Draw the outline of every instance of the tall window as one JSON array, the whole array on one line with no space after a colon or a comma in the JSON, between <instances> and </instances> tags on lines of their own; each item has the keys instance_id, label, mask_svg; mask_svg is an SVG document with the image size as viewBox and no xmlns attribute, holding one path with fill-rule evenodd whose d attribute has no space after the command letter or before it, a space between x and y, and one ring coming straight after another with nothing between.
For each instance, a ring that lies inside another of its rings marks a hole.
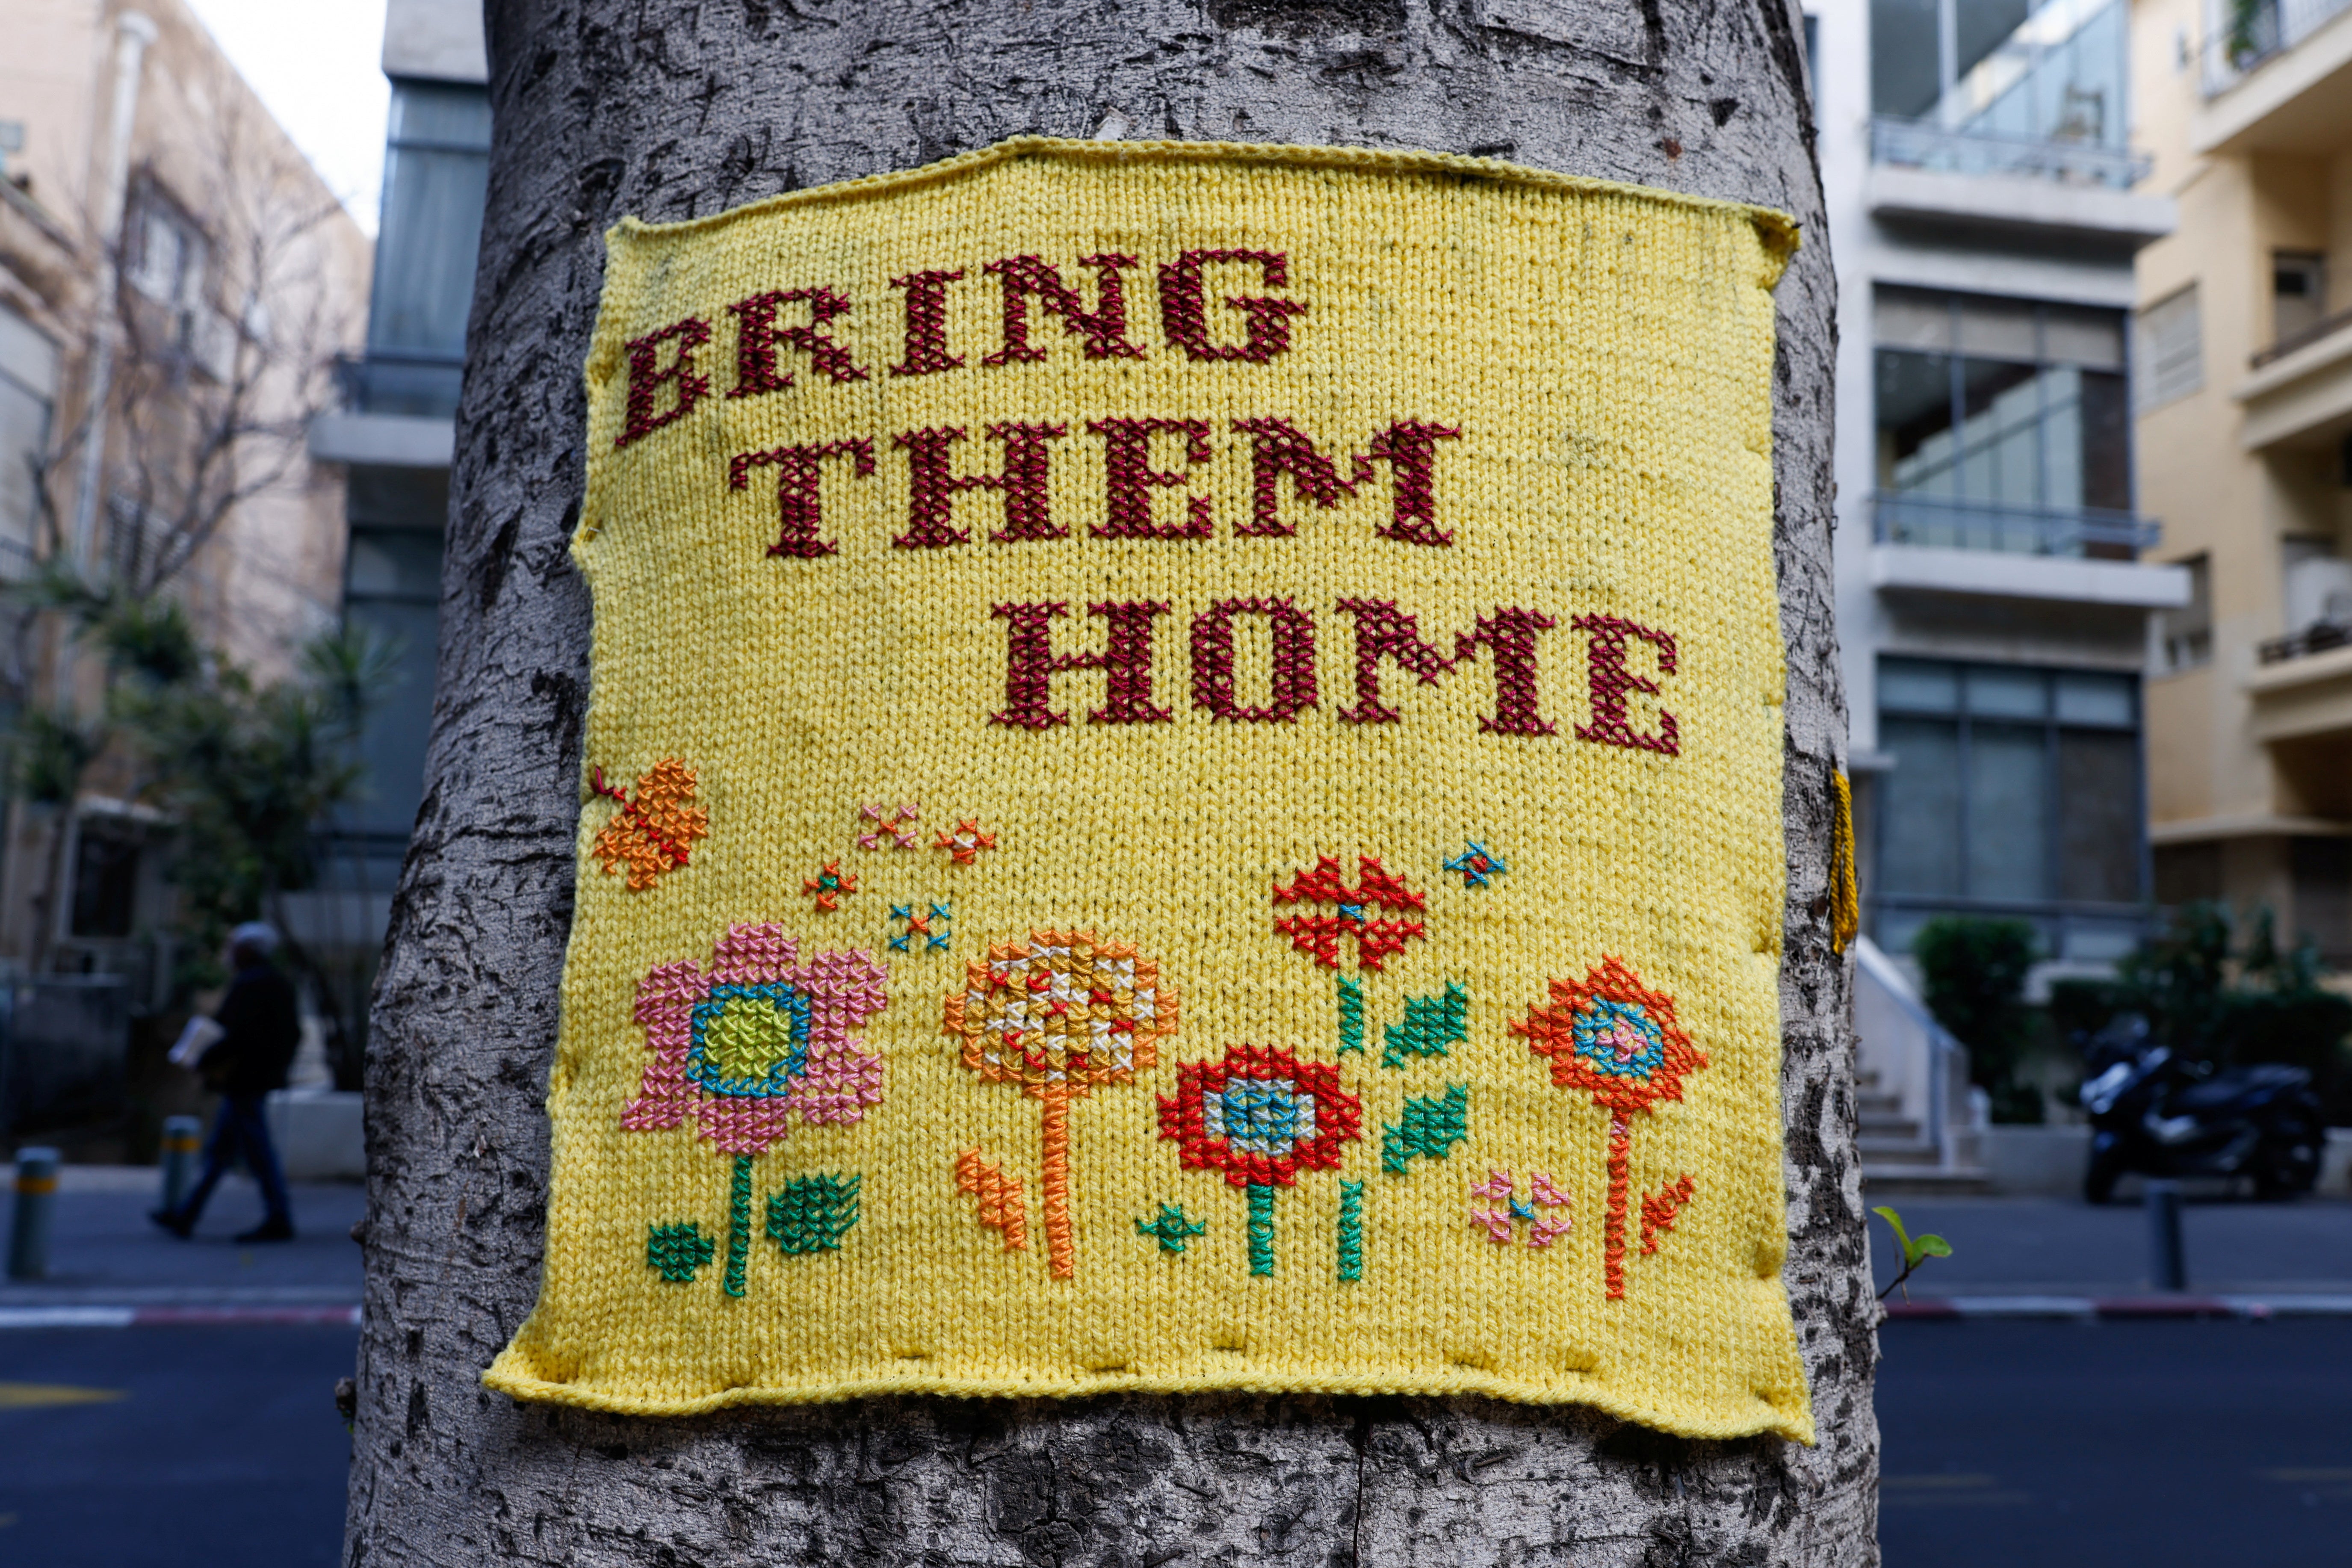
<instances>
[{"instance_id":1,"label":"tall window","mask_svg":"<svg viewBox=\"0 0 2352 1568\"><path fill-rule=\"evenodd\" d=\"M33 467L47 448L58 373L58 356L54 343L15 312L0 305L0 579L18 576L30 566L38 513Z\"/></svg>"},{"instance_id":2,"label":"tall window","mask_svg":"<svg viewBox=\"0 0 2352 1568\"><path fill-rule=\"evenodd\" d=\"M368 347L366 404L374 412L446 415L454 408L479 242L486 187L489 120L486 91L478 87L403 81L394 83Z\"/></svg>"},{"instance_id":3,"label":"tall window","mask_svg":"<svg viewBox=\"0 0 2352 1568\"><path fill-rule=\"evenodd\" d=\"M2202 389L2201 322L2198 287L2193 283L2141 310L2137 321L2139 342L2136 361L2137 410L2143 413Z\"/></svg>"},{"instance_id":4,"label":"tall window","mask_svg":"<svg viewBox=\"0 0 2352 1568\"><path fill-rule=\"evenodd\" d=\"M2117 0L1871 0L1873 110L1879 116L1934 122L1948 130L1989 137L2122 146L2128 127L2125 106L2128 6Z\"/></svg>"},{"instance_id":5,"label":"tall window","mask_svg":"<svg viewBox=\"0 0 2352 1568\"><path fill-rule=\"evenodd\" d=\"M1884 784L1877 863L1877 890L1906 900L2036 907L2052 903L2130 904L2143 899L2138 680L2128 675L1886 658L1879 669L1880 744L1895 761Z\"/></svg>"},{"instance_id":6,"label":"tall window","mask_svg":"<svg viewBox=\"0 0 2352 1568\"><path fill-rule=\"evenodd\" d=\"M1882 286L1874 304L1877 486L1883 494L2032 513L2129 512L2130 503L2128 402L2123 371L2123 318L2120 311ZM1991 541L1930 539L1923 542L1992 544Z\"/></svg>"},{"instance_id":7,"label":"tall window","mask_svg":"<svg viewBox=\"0 0 2352 1568\"><path fill-rule=\"evenodd\" d=\"M353 467L347 499L351 529L346 571L345 613L349 621L387 638L401 649L393 681L366 722L362 743L369 784L361 801L344 813L346 826L366 832L406 837L420 796L434 697L442 544L441 524L448 505L446 470Z\"/></svg>"}]
</instances>

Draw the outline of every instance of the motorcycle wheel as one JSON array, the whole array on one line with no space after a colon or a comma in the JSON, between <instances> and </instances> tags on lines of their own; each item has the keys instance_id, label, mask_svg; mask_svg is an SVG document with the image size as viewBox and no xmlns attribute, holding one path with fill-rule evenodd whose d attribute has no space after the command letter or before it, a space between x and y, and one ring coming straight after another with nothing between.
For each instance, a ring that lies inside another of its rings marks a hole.
<instances>
[{"instance_id":1,"label":"motorcycle wheel","mask_svg":"<svg viewBox=\"0 0 2352 1568\"><path fill-rule=\"evenodd\" d=\"M2319 1163L2315 1142L2299 1140L2290 1143L2271 1143L2259 1150L2252 1164L2256 1198L2269 1202L2308 1194L2316 1184Z\"/></svg>"},{"instance_id":2,"label":"motorcycle wheel","mask_svg":"<svg viewBox=\"0 0 2352 1568\"><path fill-rule=\"evenodd\" d=\"M2084 1195L2086 1202L2094 1205L2103 1205L2111 1201L2116 1184L2126 1167L2120 1147L2103 1150L2094 1148L2084 1179Z\"/></svg>"}]
</instances>

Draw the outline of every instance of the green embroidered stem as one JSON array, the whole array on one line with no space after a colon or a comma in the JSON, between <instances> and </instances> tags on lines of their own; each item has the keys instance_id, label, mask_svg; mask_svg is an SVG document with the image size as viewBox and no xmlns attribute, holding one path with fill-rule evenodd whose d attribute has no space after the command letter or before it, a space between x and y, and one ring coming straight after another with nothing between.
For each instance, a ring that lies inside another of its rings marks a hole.
<instances>
[{"instance_id":1,"label":"green embroidered stem","mask_svg":"<svg viewBox=\"0 0 2352 1568\"><path fill-rule=\"evenodd\" d=\"M746 1294L746 1273L750 1234L752 1155L740 1153L735 1157L731 1184L727 1258L723 1287L728 1294L740 1299Z\"/></svg>"},{"instance_id":2,"label":"green embroidered stem","mask_svg":"<svg viewBox=\"0 0 2352 1568\"><path fill-rule=\"evenodd\" d=\"M1365 1029L1365 1003L1362 989L1357 981L1343 974L1338 977L1338 991L1339 1052L1360 1052L1364 1050Z\"/></svg>"},{"instance_id":3,"label":"green embroidered stem","mask_svg":"<svg viewBox=\"0 0 2352 1568\"><path fill-rule=\"evenodd\" d=\"M1255 1276L1271 1276L1274 1272L1274 1214L1276 1187L1269 1184L1251 1184L1246 1188L1249 1213L1248 1226L1251 1273Z\"/></svg>"},{"instance_id":4,"label":"green embroidered stem","mask_svg":"<svg viewBox=\"0 0 2352 1568\"><path fill-rule=\"evenodd\" d=\"M1338 1275L1342 1281L1353 1281L1361 1279L1363 1260L1362 1211L1365 1184L1360 1181L1341 1181L1340 1185L1341 1201L1338 1229Z\"/></svg>"}]
</instances>

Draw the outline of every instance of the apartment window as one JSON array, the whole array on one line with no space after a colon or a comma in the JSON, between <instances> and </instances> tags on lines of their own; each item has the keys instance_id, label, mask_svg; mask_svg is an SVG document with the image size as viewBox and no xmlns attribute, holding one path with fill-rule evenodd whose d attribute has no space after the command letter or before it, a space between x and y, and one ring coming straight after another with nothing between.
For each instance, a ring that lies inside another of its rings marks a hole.
<instances>
[{"instance_id":1,"label":"apartment window","mask_svg":"<svg viewBox=\"0 0 2352 1568\"><path fill-rule=\"evenodd\" d=\"M2122 146L2125 140L2127 6L2122 2L2033 4L2029 0L1870 0L1873 112L1878 116L1934 122L1946 129L1986 137Z\"/></svg>"},{"instance_id":2,"label":"apartment window","mask_svg":"<svg viewBox=\"0 0 2352 1568\"><path fill-rule=\"evenodd\" d=\"M2201 323L2197 285L2192 284L2139 311L2136 400L2141 413L2198 392L2202 386Z\"/></svg>"},{"instance_id":3,"label":"apartment window","mask_svg":"<svg viewBox=\"0 0 2352 1568\"><path fill-rule=\"evenodd\" d=\"M2159 612L2156 621L2158 668L2170 673L2203 665L2211 658L2211 578L2210 556L2201 553L2178 563L2187 569L2191 584L2189 604Z\"/></svg>"},{"instance_id":4,"label":"apartment window","mask_svg":"<svg viewBox=\"0 0 2352 1568\"><path fill-rule=\"evenodd\" d=\"M1883 894L2012 906L2137 902L2143 894L2138 686L2132 675L1889 658L1879 663L1880 747L1895 759L1881 785L1877 887Z\"/></svg>"},{"instance_id":5,"label":"apartment window","mask_svg":"<svg viewBox=\"0 0 2352 1568\"><path fill-rule=\"evenodd\" d=\"M441 527L448 504L446 471L353 466L349 481L350 540L346 560L345 614L348 621L392 642L399 651L391 685L367 719L361 747L368 784L360 800L343 813L345 826L405 837L422 792L424 759L432 720L443 539Z\"/></svg>"},{"instance_id":6,"label":"apartment window","mask_svg":"<svg viewBox=\"0 0 2352 1568\"><path fill-rule=\"evenodd\" d=\"M2273 329L2274 344L2283 344L2305 335L2319 325L2326 317L2326 259L2320 253L2281 250L2273 255Z\"/></svg>"},{"instance_id":7,"label":"apartment window","mask_svg":"<svg viewBox=\"0 0 2352 1568\"><path fill-rule=\"evenodd\" d=\"M78 824L69 931L75 938L125 939L132 933L140 872L141 847L137 832L100 817L83 816Z\"/></svg>"},{"instance_id":8,"label":"apartment window","mask_svg":"<svg viewBox=\"0 0 2352 1568\"><path fill-rule=\"evenodd\" d=\"M2130 461L2120 312L2059 304L1887 287L1877 290L1874 313L1877 479L1881 493L2063 511L2130 510Z\"/></svg>"},{"instance_id":9,"label":"apartment window","mask_svg":"<svg viewBox=\"0 0 2352 1568\"><path fill-rule=\"evenodd\" d=\"M16 577L30 563L34 552L39 517L34 468L47 451L58 373L56 345L16 313L0 305L0 577Z\"/></svg>"},{"instance_id":10,"label":"apartment window","mask_svg":"<svg viewBox=\"0 0 2352 1568\"><path fill-rule=\"evenodd\" d=\"M155 302L176 309L190 309L203 303L207 246L194 220L152 184L140 192L127 235L126 279L135 289Z\"/></svg>"},{"instance_id":11,"label":"apartment window","mask_svg":"<svg viewBox=\"0 0 2352 1568\"><path fill-rule=\"evenodd\" d=\"M382 214L369 331L368 407L383 413L446 414L453 408L479 246L487 177L489 113L486 91L477 87L396 80L394 87Z\"/></svg>"}]
</instances>

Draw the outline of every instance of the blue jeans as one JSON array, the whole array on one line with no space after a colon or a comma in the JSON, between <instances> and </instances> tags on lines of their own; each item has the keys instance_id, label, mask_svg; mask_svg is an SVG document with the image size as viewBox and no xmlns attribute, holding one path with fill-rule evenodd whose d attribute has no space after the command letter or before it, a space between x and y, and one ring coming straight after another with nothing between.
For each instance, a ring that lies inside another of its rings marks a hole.
<instances>
[{"instance_id":1,"label":"blue jeans","mask_svg":"<svg viewBox=\"0 0 2352 1568\"><path fill-rule=\"evenodd\" d=\"M201 1214L212 1193L239 1152L260 1186L268 1221L290 1224L290 1205L281 1169L269 1139L264 1112L265 1094L225 1095L205 1151L205 1167L180 1211L192 1226Z\"/></svg>"}]
</instances>

